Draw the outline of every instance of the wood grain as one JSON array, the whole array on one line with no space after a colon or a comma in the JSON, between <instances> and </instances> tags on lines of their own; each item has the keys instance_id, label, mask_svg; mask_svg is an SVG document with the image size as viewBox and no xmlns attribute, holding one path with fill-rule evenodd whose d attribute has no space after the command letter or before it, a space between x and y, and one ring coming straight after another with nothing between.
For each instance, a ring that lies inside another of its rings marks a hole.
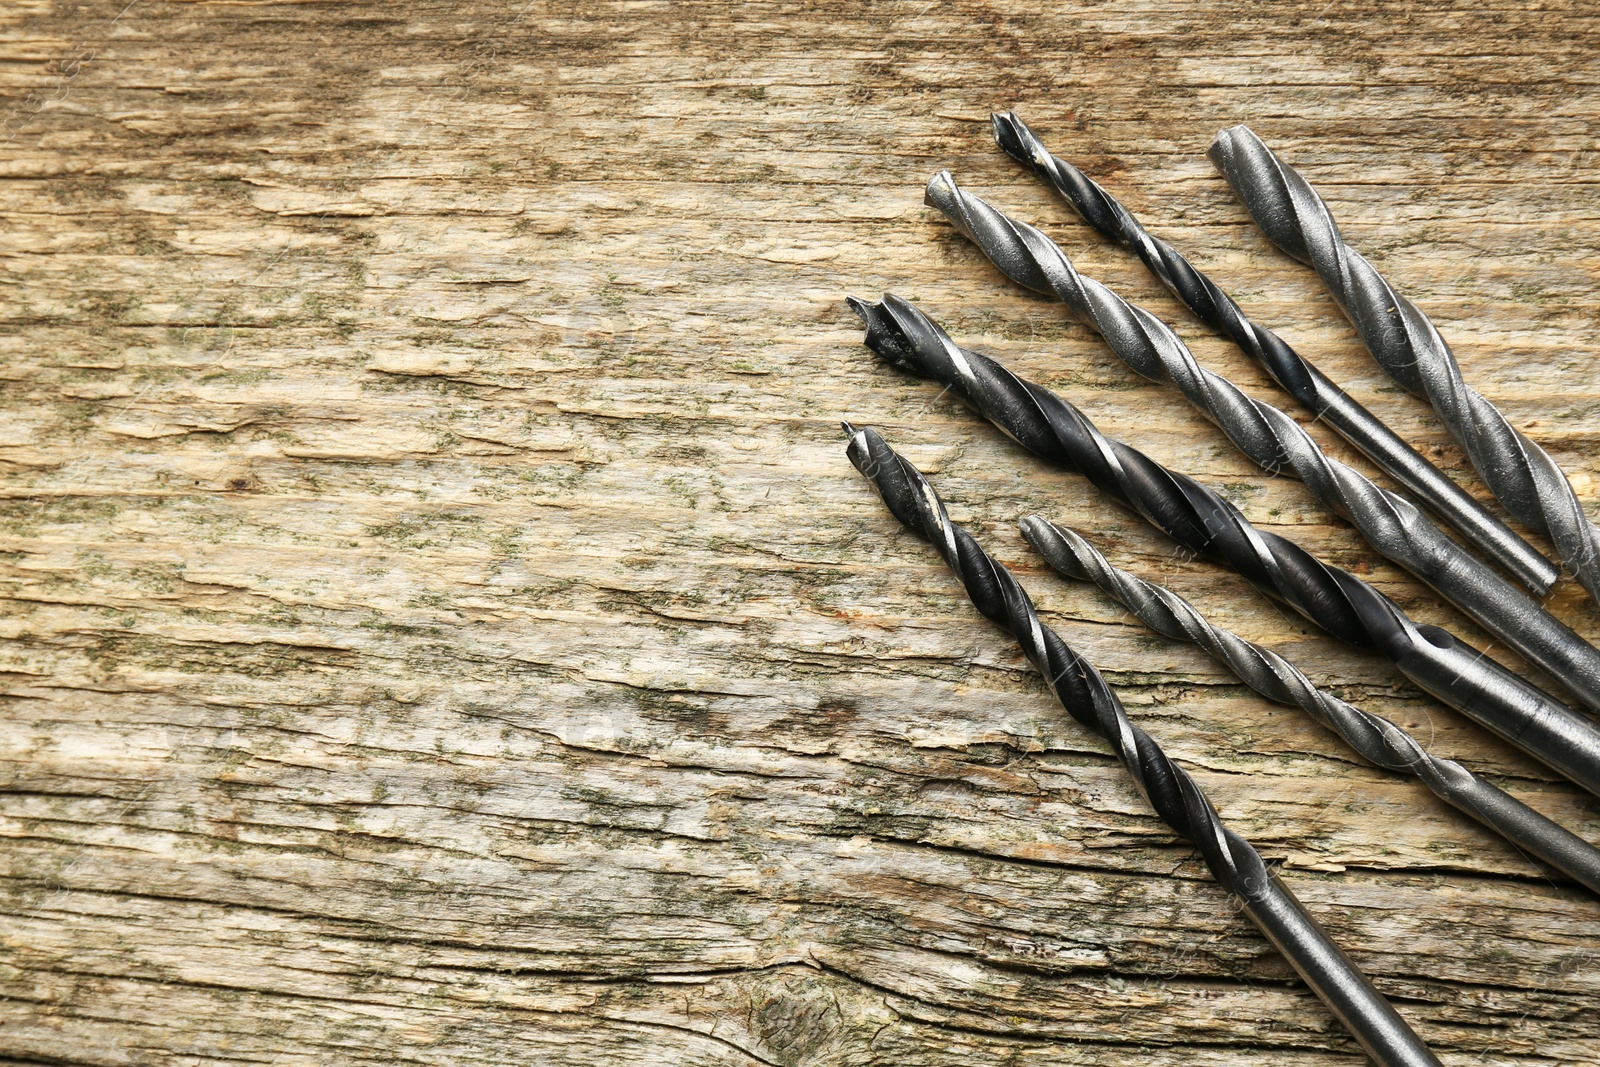
<instances>
[{"instance_id":1,"label":"wood grain","mask_svg":"<svg viewBox=\"0 0 1600 1067\"><path fill-rule=\"evenodd\" d=\"M924 546L901 532L843 458L839 418L876 426L933 474L955 513L1021 574L1051 622L1106 670L1135 714L1203 783L1449 1064L1600 1064L1600 904L1402 781L1369 768L1294 711L1265 705L1192 650L1154 638L1102 597L1046 575L1014 530L1031 509L1091 532L1119 564L1154 577L1582 833L1600 840L1600 808L1373 661L1334 646L1063 475L1034 462L933 389L875 364L841 298L892 290L914 299L959 337L1068 394L1108 430L1228 493L1252 518L1369 577L1417 615L1489 643L1290 482L1255 471L1172 392L1133 378L1058 308L1016 293L919 200L936 168L1059 237L1085 270L1175 323L1205 363L1271 400L1270 384L991 147L987 113L1010 107L1477 493L1480 489L1428 411L1387 384L1311 274L1269 248L1202 156L1215 129L1245 120L1320 186L1350 240L1440 323L1473 382L1561 461L1588 502L1600 495L1596 18L1584 5L1133 3L263 3L18 1L0 12L3 618L0 1060L6 1063L1355 1065L1361 1053L1135 794L1104 748L1077 731ZM1564 589L1556 610L1594 638L1600 613Z\"/></svg>"}]
</instances>

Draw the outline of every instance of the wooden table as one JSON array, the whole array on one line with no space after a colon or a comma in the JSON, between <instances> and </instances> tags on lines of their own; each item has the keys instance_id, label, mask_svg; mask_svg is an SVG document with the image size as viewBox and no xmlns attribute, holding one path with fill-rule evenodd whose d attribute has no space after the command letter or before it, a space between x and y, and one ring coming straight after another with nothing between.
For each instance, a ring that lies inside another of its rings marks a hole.
<instances>
[{"instance_id":1,"label":"wooden table","mask_svg":"<svg viewBox=\"0 0 1600 1067\"><path fill-rule=\"evenodd\" d=\"M1600 840L1600 807L1403 682L1384 663L1338 648L1066 476L1043 467L931 387L877 364L841 298L896 290L978 347L1072 397L1105 428L1225 492L1254 519L1367 576L1418 616L1490 644L1291 482L1254 470L1171 390L1135 379L1059 308L1019 294L920 200L936 168L1057 235L1085 270L1175 323L1202 360L1268 400L1283 395L991 146L987 114L1009 106L1447 468L1482 491L1425 407L1387 384L1311 273L1272 251L1202 155L1217 128L1246 121L1322 188L1349 238L1440 323L1472 381L1563 463L1586 500L1600 499L1596 20L1579 5L885 3L881 4L93 2L13 4L0 14L5 62L3 541L5 756L0 1062L79 1064L1331 1065L1361 1063L1360 1052L1142 801L1106 752L1061 714L1005 636L976 616L930 549L900 530L842 456L841 417L876 426L932 474L955 514L1020 573L1052 622L1109 674L1137 719L1177 755L1450 1064L1600 1064L1600 905L1402 780L1371 769L1296 712L1263 703L1194 651L1153 637L1103 597L1045 574L1013 524L1034 509L1087 531L1123 566L1161 581L1584 834ZM1561 617L1600 638L1600 612L1564 590Z\"/></svg>"}]
</instances>

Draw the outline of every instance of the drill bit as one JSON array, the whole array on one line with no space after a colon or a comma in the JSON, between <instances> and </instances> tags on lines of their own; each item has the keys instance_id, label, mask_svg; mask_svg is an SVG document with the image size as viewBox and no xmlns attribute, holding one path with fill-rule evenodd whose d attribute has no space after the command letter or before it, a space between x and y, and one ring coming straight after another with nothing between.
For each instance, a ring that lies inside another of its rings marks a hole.
<instances>
[{"instance_id":1,"label":"drill bit","mask_svg":"<svg viewBox=\"0 0 1600 1067\"><path fill-rule=\"evenodd\" d=\"M1248 127L1236 126L1219 132L1208 153L1268 239L1286 254L1314 268L1379 365L1399 386L1429 402L1496 498L1517 519L1551 538L1559 555L1590 595L1600 598L1600 537L1560 468L1548 453L1517 430L1487 398L1466 384L1452 352L1429 318L1407 298L1395 292L1368 260L1345 244L1324 202L1301 175L1278 159Z\"/></svg>"},{"instance_id":2,"label":"drill bit","mask_svg":"<svg viewBox=\"0 0 1600 1067\"><path fill-rule=\"evenodd\" d=\"M1127 303L1100 283L1078 273L1060 248L1038 229L1008 218L983 200L958 188L947 172L930 180L926 200L940 210L1015 282L1060 300L1104 338L1114 353L1134 371L1152 380L1169 380L1252 460L1272 473L1291 473L1303 481L1313 494L1354 525L1380 554L1415 575L1497 637L1565 686L1587 706L1600 710L1600 652L1536 601L1439 530L1410 502L1381 488L1354 469L1327 456L1303 428L1281 410L1251 398L1226 379L1203 368L1172 330L1150 313ZM906 305L894 301L890 314Z\"/></svg>"},{"instance_id":3,"label":"drill bit","mask_svg":"<svg viewBox=\"0 0 1600 1067\"><path fill-rule=\"evenodd\" d=\"M1052 155L1020 118L1010 112L991 116L996 142L1009 156L1026 165L1055 190L1095 229L1133 251L1153 274L1202 321L1227 336L1300 403L1404 487L1467 540L1498 562L1534 593L1543 595L1559 576L1558 568L1272 331L1251 322L1236 302L1166 242L1149 234L1127 208L1070 163Z\"/></svg>"},{"instance_id":4,"label":"drill bit","mask_svg":"<svg viewBox=\"0 0 1600 1067\"><path fill-rule=\"evenodd\" d=\"M1024 537L1056 571L1068 577L1093 583L1163 636L1197 644L1258 693L1281 704L1298 706L1319 724L1339 735L1357 752L1380 767L1417 778L1435 795L1499 834L1509 842L1563 872L1596 893L1600 893L1600 850L1450 759L1433 756L1397 725L1318 688L1306 675L1279 654L1208 622L1193 604L1171 591L1117 568L1079 534L1033 514L1020 522Z\"/></svg>"},{"instance_id":5,"label":"drill bit","mask_svg":"<svg viewBox=\"0 0 1600 1067\"><path fill-rule=\"evenodd\" d=\"M1347 571L1324 564L1282 536L1257 529L1231 504L1190 477L1165 468L1128 445L1106 438L1080 410L1049 390L1019 378L988 357L957 346L935 323L903 301L870 304L851 298L850 305L867 325L865 343L892 366L938 381L1038 457L1080 473L1193 552L1233 567L1258 588L1346 643L1386 656L1417 685L1595 794L1600 796L1600 728L1439 627L1416 624L1377 589Z\"/></svg>"},{"instance_id":6,"label":"drill bit","mask_svg":"<svg viewBox=\"0 0 1600 1067\"><path fill-rule=\"evenodd\" d=\"M1255 848L1225 825L1190 773L1172 761L1149 735L1131 721L1103 677L1039 619L1032 602L1013 575L983 550L968 532L950 521L944 505L924 476L870 429L857 430L845 422L849 459L874 485L889 511L909 530L931 544L962 583L977 610L1012 635L1076 722L1106 741L1164 823L1195 845L1217 881L1240 901L1245 912L1380 1066L1438 1067L1439 1061L1363 974L1270 871Z\"/></svg>"}]
</instances>

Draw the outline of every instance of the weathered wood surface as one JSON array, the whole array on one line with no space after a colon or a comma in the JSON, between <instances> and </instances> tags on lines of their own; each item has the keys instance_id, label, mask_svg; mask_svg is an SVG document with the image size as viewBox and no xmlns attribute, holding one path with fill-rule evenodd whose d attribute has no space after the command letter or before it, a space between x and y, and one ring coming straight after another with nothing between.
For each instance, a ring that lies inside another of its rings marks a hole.
<instances>
[{"instance_id":1,"label":"weathered wood surface","mask_svg":"<svg viewBox=\"0 0 1600 1067\"><path fill-rule=\"evenodd\" d=\"M1261 476L1168 390L1136 381L1054 307L1019 296L919 201L936 167L1057 234L1089 271L1177 323L1204 361L1270 398L1270 386L991 148L983 119L1011 105L1344 382L1479 488L1422 406L1388 388L1311 275L1270 250L1201 155L1216 128L1246 120L1320 184L1353 241L1438 318L1475 382L1555 454L1594 501L1600 419L1595 20L1578 5L1096 4L11 3L0 16L3 153L4 787L0 1058L16 1063L883 1064L1358 1064L1361 1055L1092 743L1055 708L1006 638L977 618L929 550L899 530L843 459L839 417L876 425L933 472L956 513L1020 571L1053 622L1109 673L1140 720L1185 762L1450 1064L1600 1064L1600 905L1401 781L1366 768L1298 714L1256 700L1193 651L1154 639L1103 599L1042 574L1012 524L1032 508L1095 532L1117 561L1172 586L1596 840L1600 808L1365 658L1338 649L1006 442L929 387L876 366L840 298L891 289L1080 402L1107 429L1224 489L1254 518L1369 576L1420 616L1466 628L1290 482ZM1564 593L1562 616L1600 636L1600 613Z\"/></svg>"}]
</instances>

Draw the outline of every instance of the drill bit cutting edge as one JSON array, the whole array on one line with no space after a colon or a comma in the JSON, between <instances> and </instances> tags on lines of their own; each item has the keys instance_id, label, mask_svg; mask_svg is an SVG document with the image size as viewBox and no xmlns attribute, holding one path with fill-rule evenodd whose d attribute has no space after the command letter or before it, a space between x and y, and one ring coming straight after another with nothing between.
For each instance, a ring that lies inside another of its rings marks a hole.
<instances>
[{"instance_id":1,"label":"drill bit cutting edge","mask_svg":"<svg viewBox=\"0 0 1600 1067\"><path fill-rule=\"evenodd\" d=\"M1045 678L1065 710L1082 726L1111 744L1114 753L1162 820L1196 846L1215 879L1240 901L1244 911L1381 1067L1439 1067L1439 1061L1400 1015L1267 867L1254 846L1225 826L1198 784L1132 721L1103 677L1039 619L1031 600L1012 574L948 517L942 501L923 475L870 429L858 430L845 422L850 462L874 485L887 508L907 529L931 544L962 583L977 610L1016 638L1028 659Z\"/></svg>"},{"instance_id":2,"label":"drill bit cutting edge","mask_svg":"<svg viewBox=\"0 0 1600 1067\"><path fill-rule=\"evenodd\" d=\"M1516 429L1490 401L1466 383L1454 355L1430 319L1411 301L1396 292L1366 258L1346 245L1325 203L1300 174L1283 162L1247 127L1240 125L1219 132L1208 153L1267 238L1287 255L1312 266L1356 329L1370 353L1395 383L1429 402L1496 498L1519 520L1552 538L1558 554L1589 594L1600 600L1600 537L1563 472L1547 452Z\"/></svg>"},{"instance_id":3,"label":"drill bit cutting edge","mask_svg":"<svg viewBox=\"0 0 1600 1067\"><path fill-rule=\"evenodd\" d=\"M1369 458L1466 539L1496 561L1534 593L1543 595L1559 576L1558 568L1272 331L1249 321L1238 304L1167 242L1150 235L1126 207L1070 163L1051 154L1030 128L1012 112L991 115L996 142L1009 156L1025 165L1063 197L1090 226L1133 251L1164 286L1206 324L1226 335L1302 405Z\"/></svg>"},{"instance_id":4,"label":"drill bit cutting edge","mask_svg":"<svg viewBox=\"0 0 1600 1067\"><path fill-rule=\"evenodd\" d=\"M1253 462L1270 472L1295 474L1316 496L1356 527L1379 553L1410 572L1572 692L1585 705L1600 711L1600 649L1596 649L1525 593L1439 530L1409 501L1383 489L1352 468L1328 457L1299 424L1275 407L1250 398L1229 381L1201 367L1175 333L1152 314L1126 302L1102 284L1079 273L1058 245L1036 228L1009 218L979 197L960 189L946 171L930 180L925 197L1014 282L1061 301L1105 340L1115 355L1137 373L1152 380L1169 380Z\"/></svg>"}]
</instances>

